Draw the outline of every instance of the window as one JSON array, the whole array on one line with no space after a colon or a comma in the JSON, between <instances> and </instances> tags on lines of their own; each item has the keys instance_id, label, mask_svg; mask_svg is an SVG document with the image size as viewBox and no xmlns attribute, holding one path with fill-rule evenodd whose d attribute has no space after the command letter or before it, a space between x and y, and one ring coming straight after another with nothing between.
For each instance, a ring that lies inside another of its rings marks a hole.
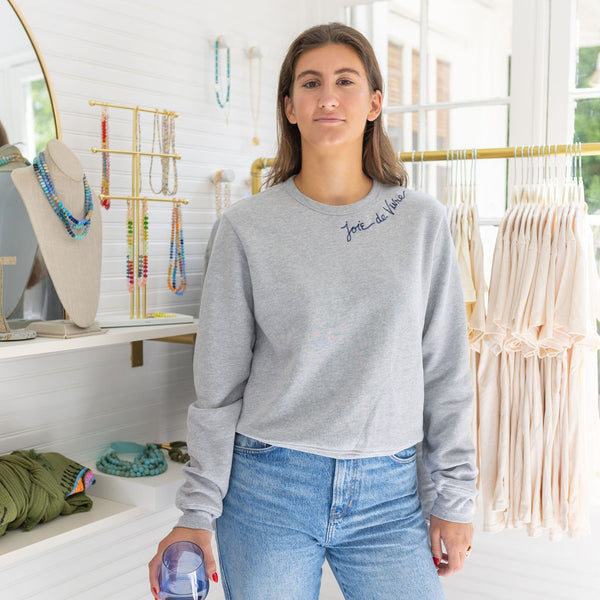
<instances>
[{"instance_id":1,"label":"window","mask_svg":"<svg viewBox=\"0 0 600 600\"><path fill-rule=\"evenodd\" d=\"M508 142L509 74L512 21L512 0L456 0L450 3L443 0L392 0L348 9L348 21L371 39L383 72L387 74L384 114L389 135L396 151L441 150L461 148L505 146ZM487 161L477 167L487 181L486 202L481 212L482 216L499 219L504 211L506 195L506 161ZM424 170L418 165L407 165L412 184L442 198L446 174L446 163L426 163ZM425 182L418 181L422 170Z\"/></svg>"}]
</instances>

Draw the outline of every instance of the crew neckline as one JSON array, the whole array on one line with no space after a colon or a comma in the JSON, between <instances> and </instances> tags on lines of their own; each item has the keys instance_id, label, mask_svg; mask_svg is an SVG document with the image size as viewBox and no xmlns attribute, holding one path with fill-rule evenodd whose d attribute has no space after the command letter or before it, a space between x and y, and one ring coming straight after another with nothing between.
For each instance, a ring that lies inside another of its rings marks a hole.
<instances>
[{"instance_id":1,"label":"crew neckline","mask_svg":"<svg viewBox=\"0 0 600 600\"><path fill-rule=\"evenodd\" d=\"M347 215L356 213L376 200L380 197L384 189L384 185L377 180L372 179L372 185L371 189L367 195L361 199L352 203L343 205L331 205L322 203L314 200L302 193L297 187L295 183L295 174L283 183L284 189L288 192L290 196L301 204L312 210L325 214L334 215Z\"/></svg>"}]
</instances>

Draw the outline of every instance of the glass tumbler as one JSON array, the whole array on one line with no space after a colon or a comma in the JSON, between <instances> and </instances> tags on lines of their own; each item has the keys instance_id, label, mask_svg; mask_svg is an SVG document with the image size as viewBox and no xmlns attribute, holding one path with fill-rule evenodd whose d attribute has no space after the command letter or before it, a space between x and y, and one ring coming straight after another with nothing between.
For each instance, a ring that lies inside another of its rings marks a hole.
<instances>
[{"instance_id":1,"label":"glass tumbler","mask_svg":"<svg viewBox=\"0 0 600 600\"><path fill-rule=\"evenodd\" d=\"M207 579L203 553L200 547L191 542L181 541L172 544L166 548L163 554L159 579L160 596L161 600L204 600L209 591L209 583Z\"/></svg>"}]
</instances>

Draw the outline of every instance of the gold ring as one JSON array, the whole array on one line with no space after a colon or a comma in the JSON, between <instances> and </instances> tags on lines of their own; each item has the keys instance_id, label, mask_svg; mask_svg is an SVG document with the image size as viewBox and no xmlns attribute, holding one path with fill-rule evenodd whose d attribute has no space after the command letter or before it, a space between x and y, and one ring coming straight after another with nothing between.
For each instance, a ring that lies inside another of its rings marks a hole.
<instances>
[{"instance_id":1,"label":"gold ring","mask_svg":"<svg viewBox=\"0 0 600 600\"><path fill-rule=\"evenodd\" d=\"M472 548L470 544L466 550L465 554L465 558L468 558L470 556Z\"/></svg>"}]
</instances>

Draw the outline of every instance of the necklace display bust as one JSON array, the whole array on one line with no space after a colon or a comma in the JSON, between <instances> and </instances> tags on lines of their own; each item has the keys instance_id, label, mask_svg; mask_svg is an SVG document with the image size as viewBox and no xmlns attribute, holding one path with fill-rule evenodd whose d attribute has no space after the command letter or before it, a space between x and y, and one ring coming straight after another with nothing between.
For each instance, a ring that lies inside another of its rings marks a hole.
<instances>
[{"instance_id":1,"label":"necklace display bust","mask_svg":"<svg viewBox=\"0 0 600 600\"><path fill-rule=\"evenodd\" d=\"M78 239L71 237L63 222L52 206L32 167L13 170L11 175L14 185L20 194L27 211L47 268L62 304L72 322L79 328L87 328L93 325L99 303L102 235L101 216L98 200L92 192L93 209L90 219L90 224L85 237ZM75 154L60 141L53 139L48 142L44 154L47 171L57 197L67 211L79 220L85 216L85 196L83 168Z\"/></svg>"}]
</instances>

